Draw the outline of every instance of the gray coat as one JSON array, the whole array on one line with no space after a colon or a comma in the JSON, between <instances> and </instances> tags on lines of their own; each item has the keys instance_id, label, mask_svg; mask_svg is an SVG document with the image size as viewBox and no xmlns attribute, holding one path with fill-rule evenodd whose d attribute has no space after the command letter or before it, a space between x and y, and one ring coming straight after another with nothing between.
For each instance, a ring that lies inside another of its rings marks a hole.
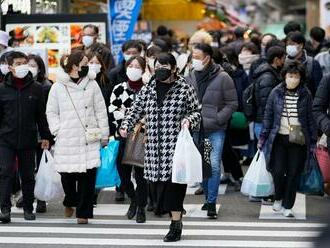
<instances>
[{"instance_id":1,"label":"gray coat","mask_svg":"<svg viewBox=\"0 0 330 248\"><path fill-rule=\"evenodd\" d=\"M227 124L231 117L233 113L237 110L238 106L238 99L236 90L235 85L232 79L223 69L216 66L214 70L209 73L216 75L210 75L211 81L206 90L202 100L202 115L204 128L206 132L211 132L219 130L227 130ZM195 72L193 70L187 78L187 82L193 86L198 92L198 82L196 82Z\"/></svg>"}]
</instances>

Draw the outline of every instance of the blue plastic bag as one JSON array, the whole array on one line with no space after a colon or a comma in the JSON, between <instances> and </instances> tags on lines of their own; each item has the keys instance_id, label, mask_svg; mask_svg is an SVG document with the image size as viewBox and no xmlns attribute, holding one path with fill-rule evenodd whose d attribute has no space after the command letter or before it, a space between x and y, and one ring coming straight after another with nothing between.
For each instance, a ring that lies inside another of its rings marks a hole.
<instances>
[{"instance_id":1,"label":"blue plastic bag","mask_svg":"<svg viewBox=\"0 0 330 248\"><path fill-rule=\"evenodd\" d=\"M119 186L121 182L120 179L117 168L117 159L119 151L119 141L113 140L111 140L106 147L102 148L100 152L101 158L101 166L97 169L96 182L96 189L99 189L108 187Z\"/></svg>"},{"instance_id":2,"label":"blue plastic bag","mask_svg":"<svg viewBox=\"0 0 330 248\"><path fill-rule=\"evenodd\" d=\"M298 188L298 191L305 194L314 195L323 195L324 193L324 188L323 179L317 160L313 153L310 157L309 166L309 170L301 174L300 180Z\"/></svg>"}]
</instances>

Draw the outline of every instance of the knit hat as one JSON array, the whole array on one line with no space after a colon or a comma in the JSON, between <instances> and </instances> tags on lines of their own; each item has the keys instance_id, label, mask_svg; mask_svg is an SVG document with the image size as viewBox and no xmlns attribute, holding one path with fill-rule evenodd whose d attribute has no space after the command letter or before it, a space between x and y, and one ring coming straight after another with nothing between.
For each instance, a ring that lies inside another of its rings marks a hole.
<instances>
[{"instance_id":1,"label":"knit hat","mask_svg":"<svg viewBox=\"0 0 330 248\"><path fill-rule=\"evenodd\" d=\"M8 47L8 45L9 35L4 31L0 30L0 45L2 45L6 47Z\"/></svg>"}]
</instances>

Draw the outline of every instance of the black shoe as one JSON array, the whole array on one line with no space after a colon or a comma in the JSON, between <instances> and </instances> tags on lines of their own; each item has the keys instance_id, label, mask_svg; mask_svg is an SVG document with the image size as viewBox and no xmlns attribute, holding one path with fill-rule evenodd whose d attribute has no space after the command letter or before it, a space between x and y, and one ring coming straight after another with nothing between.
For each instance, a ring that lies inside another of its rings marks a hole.
<instances>
[{"instance_id":1,"label":"black shoe","mask_svg":"<svg viewBox=\"0 0 330 248\"><path fill-rule=\"evenodd\" d=\"M182 220L178 220L180 221L172 221L170 226L168 234L164 237L163 241L166 242L176 242L180 240L181 240L182 230L183 226L182 224Z\"/></svg>"},{"instance_id":2,"label":"black shoe","mask_svg":"<svg viewBox=\"0 0 330 248\"><path fill-rule=\"evenodd\" d=\"M204 203L204 204L201 209L203 211L207 211L208 209L208 203Z\"/></svg>"},{"instance_id":3,"label":"black shoe","mask_svg":"<svg viewBox=\"0 0 330 248\"><path fill-rule=\"evenodd\" d=\"M44 201L37 200L37 204L36 211L38 213L46 213L47 211L46 202Z\"/></svg>"},{"instance_id":4,"label":"black shoe","mask_svg":"<svg viewBox=\"0 0 330 248\"><path fill-rule=\"evenodd\" d=\"M23 208L23 196L21 196L18 200L16 204L16 207L19 208Z\"/></svg>"},{"instance_id":5,"label":"black shoe","mask_svg":"<svg viewBox=\"0 0 330 248\"><path fill-rule=\"evenodd\" d=\"M203 188L201 187L197 189L194 194L197 195L203 195L204 193Z\"/></svg>"},{"instance_id":6,"label":"black shoe","mask_svg":"<svg viewBox=\"0 0 330 248\"><path fill-rule=\"evenodd\" d=\"M2 212L4 213L0 213L0 222L2 222L4 224L10 223L11 221L11 216L10 212Z\"/></svg>"},{"instance_id":7,"label":"black shoe","mask_svg":"<svg viewBox=\"0 0 330 248\"><path fill-rule=\"evenodd\" d=\"M207 216L213 219L216 219L217 218L217 214L216 205L215 203L208 203L208 205Z\"/></svg>"},{"instance_id":8,"label":"black shoe","mask_svg":"<svg viewBox=\"0 0 330 248\"><path fill-rule=\"evenodd\" d=\"M137 210L136 221L138 223L145 223L146 221L146 217L145 208L140 207L139 206Z\"/></svg>"},{"instance_id":9,"label":"black shoe","mask_svg":"<svg viewBox=\"0 0 330 248\"><path fill-rule=\"evenodd\" d=\"M137 206L136 201L131 201L131 203L128 210L127 215L128 219L133 219L135 217L137 210Z\"/></svg>"},{"instance_id":10,"label":"black shoe","mask_svg":"<svg viewBox=\"0 0 330 248\"><path fill-rule=\"evenodd\" d=\"M126 201L125 200L125 194L121 192L116 192L115 199L115 201L120 202Z\"/></svg>"},{"instance_id":11,"label":"black shoe","mask_svg":"<svg viewBox=\"0 0 330 248\"><path fill-rule=\"evenodd\" d=\"M36 218L35 214L34 214L31 212L25 211L24 214L24 219L28 221L32 221L36 220Z\"/></svg>"},{"instance_id":12,"label":"black shoe","mask_svg":"<svg viewBox=\"0 0 330 248\"><path fill-rule=\"evenodd\" d=\"M234 190L235 192L239 192L241 189L241 183L238 179L238 181L235 181L234 186Z\"/></svg>"}]
</instances>

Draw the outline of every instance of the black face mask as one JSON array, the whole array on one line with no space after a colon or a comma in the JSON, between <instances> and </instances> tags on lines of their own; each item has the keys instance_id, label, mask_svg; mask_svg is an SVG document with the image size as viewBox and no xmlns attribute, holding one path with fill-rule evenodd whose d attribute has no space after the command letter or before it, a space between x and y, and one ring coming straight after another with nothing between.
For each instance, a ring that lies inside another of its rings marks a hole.
<instances>
[{"instance_id":1,"label":"black face mask","mask_svg":"<svg viewBox=\"0 0 330 248\"><path fill-rule=\"evenodd\" d=\"M166 68L160 68L155 70L155 76L156 80L157 80L162 82L167 80L171 75L171 70Z\"/></svg>"},{"instance_id":2,"label":"black face mask","mask_svg":"<svg viewBox=\"0 0 330 248\"><path fill-rule=\"evenodd\" d=\"M88 73L89 69L89 67L87 66L81 66L81 70L79 71L78 72L78 76L81 78L86 77Z\"/></svg>"}]
</instances>

